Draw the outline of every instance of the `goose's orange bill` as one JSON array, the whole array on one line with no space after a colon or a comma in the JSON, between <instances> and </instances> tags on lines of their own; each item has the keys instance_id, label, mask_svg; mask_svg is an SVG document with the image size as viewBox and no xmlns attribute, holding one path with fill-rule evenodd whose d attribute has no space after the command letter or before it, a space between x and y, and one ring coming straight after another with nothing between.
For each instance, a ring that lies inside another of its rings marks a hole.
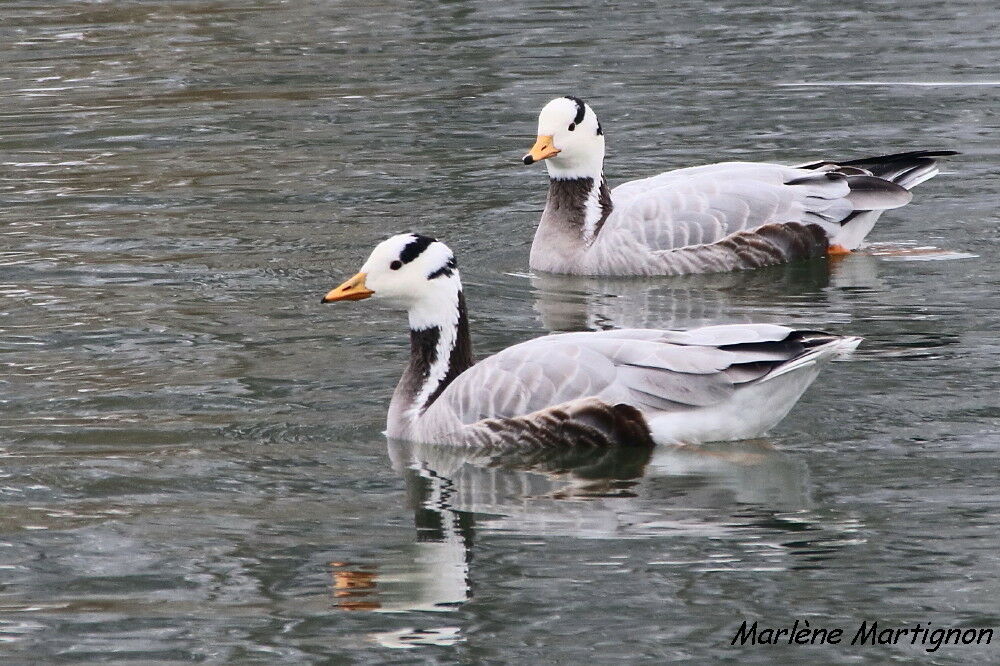
<instances>
[{"instance_id":1,"label":"goose's orange bill","mask_svg":"<svg viewBox=\"0 0 1000 666\"><path fill-rule=\"evenodd\" d=\"M321 302L326 303L348 300L361 300L371 296L375 293L365 286L366 274L362 272L352 277L339 286L328 292L323 298Z\"/></svg>"},{"instance_id":2,"label":"goose's orange bill","mask_svg":"<svg viewBox=\"0 0 1000 666\"><path fill-rule=\"evenodd\" d=\"M529 165L537 161L546 159L558 154L561 151L553 146L553 135L539 135L530 151L523 157L524 164Z\"/></svg>"}]
</instances>

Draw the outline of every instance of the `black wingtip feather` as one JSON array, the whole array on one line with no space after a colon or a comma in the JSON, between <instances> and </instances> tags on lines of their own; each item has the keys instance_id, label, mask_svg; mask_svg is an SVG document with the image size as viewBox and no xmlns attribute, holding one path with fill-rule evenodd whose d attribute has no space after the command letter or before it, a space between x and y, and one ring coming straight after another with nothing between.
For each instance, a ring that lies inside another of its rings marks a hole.
<instances>
[{"instance_id":1,"label":"black wingtip feather","mask_svg":"<svg viewBox=\"0 0 1000 666\"><path fill-rule=\"evenodd\" d=\"M900 162L912 162L914 166L931 163L938 157L947 157L962 154L958 151L950 150L919 150L841 161L827 161L823 160L798 166L803 169L815 169L832 166L839 167L859 167L871 170L880 166L898 168Z\"/></svg>"},{"instance_id":2,"label":"black wingtip feather","mask_svg":"<svg viewBox=\"0 0 1000 666\"><path fill-rule=\"evenodd\" d=\"M937 158L957 155L959 151L949 150L919 150L843 161L821 161L798 166L802 169L819 170L831 173L838 172L847 175L858 175L850 173L859 170L871 175L897 184L908 189L936 174Z\"/></svg>"},{"instance_id":3,"label":"black wingtip feather","mask_svg":"<svg viewBox=\"0 0 1000 666\"><path fill-rule=\"evenodd\" d=\"M836 162L842 166L850 166L877 163L908 161L923 158L946 157L961 154L959 151L949 150L918 150L872 157Z\"/></svg>"}]
</instances>

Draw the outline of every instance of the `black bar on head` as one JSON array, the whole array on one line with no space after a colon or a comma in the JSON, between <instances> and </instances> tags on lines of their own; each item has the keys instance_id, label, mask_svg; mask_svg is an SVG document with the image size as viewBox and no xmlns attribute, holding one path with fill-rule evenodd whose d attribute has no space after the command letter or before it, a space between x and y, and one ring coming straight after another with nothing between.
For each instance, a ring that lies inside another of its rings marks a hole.
<instances>
[{"instance_id":1,"label":"black bar on head","mask_svg":"<svg viewBox=\"0 0 1000 666\"><path fill-rule=\"evenodd\" d=\"M584 118L586 111L586 107L584 102L580 98L573 96L565 96L566 99L569 99L575 102L577 109L576 115L573 122L577 124L581 123Z\"/></svg>"},{"instance_id":2,"label":"black bar on head","mask_svg":"<svg viewBox=\"0 0 1000 666\"><path fill-rule=\"evenodd\" d=\"M406 245L400 253L399 258L404 264L409 263L415 259L431 244L437 240L433 238L417 234L413 234L414 238Z\"/></svg>"}]
</instances>

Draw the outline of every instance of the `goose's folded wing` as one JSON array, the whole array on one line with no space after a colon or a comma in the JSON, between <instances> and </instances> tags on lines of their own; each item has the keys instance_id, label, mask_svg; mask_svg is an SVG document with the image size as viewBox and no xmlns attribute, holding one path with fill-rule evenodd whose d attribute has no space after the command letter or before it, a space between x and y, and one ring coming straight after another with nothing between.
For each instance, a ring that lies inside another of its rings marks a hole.
<instances>
[{"instance_id":1,"label":"goose's folded wing","mask_svg":"<svg viewBox=\"0 0 1000 666\"><path fill-rule=\"evenodd\" d=\"M666 251L694 245L711 244L738 232L750 230L772 222L785 223L819 224L834 232L838 223L855 209L849 198L850 188L845 177L769 164L726 163L669 172L647 179L626 183L612 190L613 210L595 242L612 246L644 247L649 251Z\"/></svg>"},{"instance_id":2,"label":"goose's folded wing","mask_svg":"<svg viewBox=\"0 0 1000 666\"><path fill-rule=\"evenodd\" d=\"M485 419L518 417L583 398L596 398L610 405L624 403L646 411L667 411L712 405L729 399L739 384L759 379L773 368L803 352L803 344L791 339L796 332L785 327L765 325L736 325L704 328L686 332L642 330L620 330L597 333L575 333L547 336L514 346L484 360L457 377L424 414L430 420L456 421L467 425Z\"/></svg>"}]
</instances>

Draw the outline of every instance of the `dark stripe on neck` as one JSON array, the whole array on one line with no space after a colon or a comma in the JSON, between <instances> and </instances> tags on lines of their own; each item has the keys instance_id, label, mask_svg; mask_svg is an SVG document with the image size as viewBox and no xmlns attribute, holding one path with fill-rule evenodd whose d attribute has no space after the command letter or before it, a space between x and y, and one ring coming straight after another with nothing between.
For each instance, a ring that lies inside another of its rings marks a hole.
<instances>
[{"instance_id":1,"label":"dark stripe on neck","mask_svg":"<svg viewBox=\"0 0 1000 666\"><path fill-rule=\"evenodd\" d=\"M418 257L428 246L436 241L434 238L422 235L414 234L414 238L404 247L399 256L399 260L405 264L409 263Z\"/></svg>"},{"instance_id":2,"label":"dark stripe on neck","mask_svg":"<svg viewBox=\"0 0 1000 666\"><path fill-rule=\"evenodd\" d=\"M455 378L474 364L467 311L463 292L459 290L457 299L458 317L455 339L448 361L448 368L444 377L423 405L413 405L422 413L431 405ZM430 370L437 360L437 349L441 334L440 326L410 331L411 343L411 355L409 373L412 381L409 389L411 396L417 397L429 377Z\"/></svg>"},{"instance_id":3,"label":"dark stripe on neck","mask_svg":"<svg viewBox=\"0 0 1000 666\"><path fill-rule=\"evenodd\" d=\"M578 178L574 179L550 179L547 207L558 214L567 224L575 229L582 235L586 220L586 204L588 197L594 186L594 178ZM598 201L601 211L601 216L596 223L592 238L597 236L613 209L610 192L606 180L602 174L598 197Z\"/></svg>"},{"instance_id":4,"label":"dark stripe on neck","mask_svg":"<svg viewBox=\"0 0 1000 666\"><path fill-rule=\"evenodd\" d=\"M593 238L596 238L602 229L605 222L611 213L613 209L610 190L607 183L606 179L602 173L600 189L598 195L598 202L601 209L601 216L596 223L593 232Z\"/></svg>"}]
</instances>

